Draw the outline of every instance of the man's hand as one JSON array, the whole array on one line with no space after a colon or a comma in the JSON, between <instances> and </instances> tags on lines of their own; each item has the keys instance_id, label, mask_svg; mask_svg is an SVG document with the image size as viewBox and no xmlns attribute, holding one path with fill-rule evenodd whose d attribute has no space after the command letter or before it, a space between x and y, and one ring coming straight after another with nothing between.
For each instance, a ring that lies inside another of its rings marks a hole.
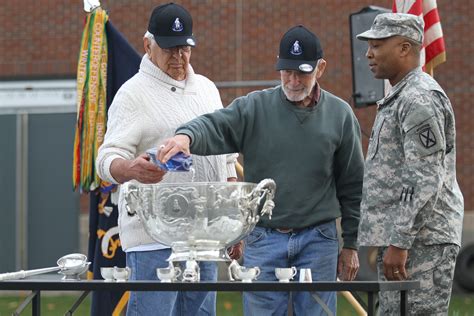
<instances>
[{"instance_id":1,"label":"man's hand","mask_svg":"<svg viewBox=\"0 0 474 316\"><path fill-rule=\"evenodd\" d=\"M241 241L236 244L232 246L227 249L227 252L230 258L234 260L239 260L241 257L243 253L243 241Z\"/></svg>"},{"instance_id":2,"label":"man's hand","mask_svg":"<svg viewBox=\"0 0 474 316\"><path fill-rule=\"evenodd\" d=\"M359 262L358 255L356 250L347 248L343 248L340 254L339 254L337 271L339 278L343 281L350 281L354 280L358 271L359 267Z\"/></svg>"},{"instance_id":3,"label":"man's hand","mask_svg":"<svg viewBox=\"0 0 474 316\"><path fill-rule=\"evenodd\" d=\"M127 160L119 158L113 160L110 169L112 175L119 183L123 183L133 179L146 184L157 183L161 181L165 173L166 172L159 168L151 162L150 162L147 154L142 154L136 158L132 160Z\"/></svg>"},{"instance_id":4,"label":"man's hand","mask_svg":"<svg viewBox=\"0 0 474 316\"><path fill-rule=\"evenodd\" d=\"M408 250L399 248L392 245L390 245L387 250L383 258L384 272L385 277L389 280L395 280L395 281L408 279L408 275L405 268L408 255Z\"/></svg>"},{"instance_id":5,"label":"man's hand","mask_svg":"<svg viewBox=\"0 0 474 316\"><path fill-rule=\"evenodd\" d=\"M190 142L190 138L186 135L180 134L165 140L163 144L158 148L158 160L162 162L162 163L166 163L171 157L180 152L182 152L186 155L190 156L190 148L189 150Z\"/></svg>"}]
</instances>

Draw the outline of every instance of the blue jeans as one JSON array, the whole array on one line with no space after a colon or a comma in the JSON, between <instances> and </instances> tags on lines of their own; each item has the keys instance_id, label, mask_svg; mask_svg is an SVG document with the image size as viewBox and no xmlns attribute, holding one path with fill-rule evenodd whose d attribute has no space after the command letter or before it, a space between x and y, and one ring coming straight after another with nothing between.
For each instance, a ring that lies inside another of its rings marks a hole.
<instances>
[{"instance_id":1,"label":"blue jeans","mask_svg":"<svg viewBox=\"0 0 474 316\"><path fill-rule=\"evenodd\" d=\"M339 247L335 220L323 224L292 233L281 233L276 230L257 226L245 240L244 257L243 262L246 267L258 266L262 270L257 280L264 281L277 281L274 271L276 267L288 267L295 266L298 270L294 280L298 280L300 268L311 268L313 281L335 281L337 272L338 249ZM248 316L253 315L287 315L289 292L243 292L244 314ZM314 299L309 292L292 292L292 305L295 315L327 315L321 307ZM319 296L328 306L335 316L336 310L336 292L316 292Z\"/></svg>"},{"instance_id":2,"label":"blue jeans","mask_svg":"<svg viewBox=\"0 0 474 316\"><path fill-rule=\"evenodd\" d=\"M127 309L127 316L168 315L178 316L183 315L216 315L216 292L167 292L131 291ZM127 266L131 268L131 280L158 280L156 272L157 268L167 267L169 263L165 260L172 254L170 249L138 252L130 252L126 253L126 258ZM217 266L215 262L199 262L201 281L217 281ZM184 263L181 270L184 271Z\"/></svg>"}]
</instances>

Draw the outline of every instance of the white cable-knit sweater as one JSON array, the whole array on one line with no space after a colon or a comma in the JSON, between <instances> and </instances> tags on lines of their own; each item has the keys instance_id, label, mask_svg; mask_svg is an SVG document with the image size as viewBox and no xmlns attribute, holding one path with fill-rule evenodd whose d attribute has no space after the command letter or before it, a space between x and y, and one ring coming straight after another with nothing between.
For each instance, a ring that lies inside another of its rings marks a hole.
<instances>
[{"instance_id":1,"label":"white cable-knit sweater","mask_svg":"<svg viewBox=\"0 0 474 316\"><path fill-rule=\"evenodd\" d=\"M113 160L117 158L132 160L150 148L155 148L168 138L173 136L177 127L199 115L211 112L222 107L221 101L218 90L210 80L203 76L195 74L190 65L186 81L176 81L162 71L151 62L146 54L142 59L138 73L121 86L115 97L108 113L107 129L104 141L99 149L96 165L98 175L104 180L117 183L110 173L110 166ZM193 182L225 181L229 177L235 177L235 159L228 159L224 156L199 156L193 155L193 165L195 172ZM124 208L123 194L119 195L119 227L121 244L124 250L133 247L155 243L145 231L137 216L129 216ZM162 183L191 182L192 173L188 172L168 172L163 179ZM156 249L163 248L158 243Z\"/></svg>"}]
</instances>

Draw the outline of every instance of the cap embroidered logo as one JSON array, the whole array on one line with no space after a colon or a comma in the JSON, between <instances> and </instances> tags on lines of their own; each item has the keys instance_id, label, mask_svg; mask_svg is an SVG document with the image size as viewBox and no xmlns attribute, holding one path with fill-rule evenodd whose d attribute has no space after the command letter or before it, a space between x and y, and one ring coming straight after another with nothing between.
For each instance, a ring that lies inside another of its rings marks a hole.
<instances>
[{"instance_id":1,"label":"cap embroidered logo","mask_svg":"<svg viewBox=\"0 0 474 316\"><path fill-rule=\"evenodd\" d=\"M303 53L301 45L300 45L298 40L296 40L292 46L290 53L296 56L301 55Z\"/></svg>"},{"instance_id":2,"label":"cap embroidered logo","mask_svg":"<svg viewBox=\"0 0 474 316\"><path fill-rule=\"evenodd\" d=\"M183 25L180 21L179 18L176 18L173 24L172 29L175 32L179 32L183 31Z\"/></svg>"}]
</instances>

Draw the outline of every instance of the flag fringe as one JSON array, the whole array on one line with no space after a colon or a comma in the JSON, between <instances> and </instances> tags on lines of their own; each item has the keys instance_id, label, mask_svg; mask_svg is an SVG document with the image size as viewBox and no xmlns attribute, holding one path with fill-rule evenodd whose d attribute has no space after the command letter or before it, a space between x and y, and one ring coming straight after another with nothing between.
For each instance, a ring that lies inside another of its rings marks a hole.
<instances>
[{"instance_id":1,"label":"flag fringe","mask_svg":"<svg viewBox=\"0 0 474 316\"><path fill-rule=\"evenodd\" d=\"M434 76L434 68L436 67L440 64L445 62L446 60L446 53L444 52L441 53L431 59L430 62L426 63L425 66L425 71L432 76Z\"/></svg>"},{"instance_id":2,"label":"flag fringe","mask_svg":"<svg viewBox=\"0 0 474 316\"><path fill-rule=\"evenodd\" d=\"M72 181L74 190L78 189L82 192L90 192L101 186L101 181L95 171L94 165L98 150L104 139L106 119L106 91L107 69L107 40L105 26L108 20L108 15L103 9L99 8L87 15L86 23L82 37L77 69L77 122L74 140Z\"/></svg>"}]
</instances>

